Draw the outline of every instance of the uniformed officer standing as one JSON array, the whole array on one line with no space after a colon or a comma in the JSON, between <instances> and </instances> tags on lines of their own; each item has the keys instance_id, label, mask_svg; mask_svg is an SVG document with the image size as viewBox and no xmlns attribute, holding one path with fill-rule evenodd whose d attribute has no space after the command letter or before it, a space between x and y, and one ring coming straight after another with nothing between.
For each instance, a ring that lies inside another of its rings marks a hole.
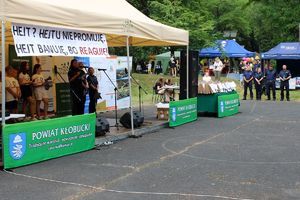
<instances>
[{"instance_id":1,"label":"uniformed officer standing","mask_svg":"<svg viewBox=\"0 0 300 200\"><path fill-rule=\"evenodd\" d=\"M246 71L244 73L244 96L243 100L246 100L247 92L247 88L249 88L251 101L253 99L252 84L253 76L253 72L251 71L251 67L249 66L247 66Z\"/></svg>"},{"instance_id":2,"label":"uniformed officer standing","mask_svg":"<svg viewBox=\"0 0 300 200\"><path fill-rule=\"evenodd\" d=\"M289 81L291 77L291 74L289 70L287 70L287 66L283 64L282 69L279 74L280 82L281 97L281 101L285 100L284 99L284 87L286 90L286 98L288 102L290 100L289 95Z\"/></svg>"},{"instance_id":3,"label":"uniformed officer standing","mask_svg":"<svg viewBox=\"0 0 300 200\"><path fill-rule=\"evenodd\" d=\"M272 65L270 65L268 70L267 70L265 75L266 77L266 89L268 100L270 100L270 89L272 89L273 100L275 101L276 99L275 80L276 82L276 70L274 70Z\"/></svg>"},{"instance_id":4,"label":"uniformed officer standing","mask_svg":"<svg viewBox=\"0 0 300 200\"><path fill-rule=\"evenodd\" d=\"M262 81L264 78L264 76L262 72L260 67L258 67L256 72L254 74L254 80L256 92L256 100L261 100L262 90Z\"/></svg>"}]
</instances>

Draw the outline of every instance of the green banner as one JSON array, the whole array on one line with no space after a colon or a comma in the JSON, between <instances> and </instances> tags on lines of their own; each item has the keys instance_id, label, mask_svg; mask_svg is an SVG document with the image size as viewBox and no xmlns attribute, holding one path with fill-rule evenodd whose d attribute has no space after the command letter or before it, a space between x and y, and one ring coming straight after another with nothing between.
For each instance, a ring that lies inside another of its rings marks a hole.
<instances>
[{"instance_id":1,"label":"green banner","mask_svg":"<svg viewBox=\"0 0 300 200\"><path fill-rule=\"evenodd\" d=\"M71 113L71 106L70 91L70 87L69 83L57 83L56 86L56 114L59 116L63 116L70 115Z\"/></svg>"},{"instance_id":2,"label":"green banner","mask_svg":"<svg viewBox=\"0 0 300 200\"><path fill-rule=\"evenodd\" d=\"M26 123L9 124L4 126L3 138L4 150L4 168L13 168L45 160L92 149L95 143L95 124L96 118L95 114L87 114L85 115L73 116L39 121L25 122Z\"/></svg>"},{"instance_id":3,"label":"green banner","mask_svg":"<svg viewBox=\"0 0 300 200\"><path fill-rule=\"evenodd\" d=\"M177 126L193 121L197 119L197 98L191 98L189 99L182 100L176 101L171 101L169 104L169 126L172 127Z\"/></svg>"},{"instance_id":4,"label":"green banner","mask_svg":"<svg viewBox=\"0 0 300 200\"><path fill-rule=\"evenodd\" d=\"M240 103L239 100L239 96L236 92L236 94L230 94L226 95L218 96L218 117L223 117L233 115L239 112L239 107Z\"/></svg>"}]
</instances>

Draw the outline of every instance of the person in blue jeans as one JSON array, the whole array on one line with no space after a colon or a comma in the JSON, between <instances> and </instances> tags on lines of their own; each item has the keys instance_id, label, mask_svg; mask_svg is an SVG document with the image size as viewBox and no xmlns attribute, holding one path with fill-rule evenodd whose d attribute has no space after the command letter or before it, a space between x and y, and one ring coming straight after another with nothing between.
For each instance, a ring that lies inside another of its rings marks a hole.
<instances>
[{"instance_id":1,"label":"person in blue jeans","mask_svg":"<svg viewBox=\"0 0 300 200\"><path fill-rule=\"evenodd\" d=\"M265 77L266 75L266 91L268 99L266 100L271 100L270 90L272 89L272 94L274 102L276 99L276 89L275 87L276 75L277 77L276 70L272 68L274 67L271 64L266 72Z\"/></svg>"},{"instance_id":2,"label":"person in blue jeans","mask_svg":"<svg viewBox=\"0 0 300 200\"><path fill-rule=\"evenodd\" d=\"M251 66L247 66L247 67L244 73L244 96L243 100L246 100L247 94L247 88L249 88L250 93L250 97L252 101L253 99L252 83L253 77L253 73L250 67Z\"/></svg>"}]
</instances>

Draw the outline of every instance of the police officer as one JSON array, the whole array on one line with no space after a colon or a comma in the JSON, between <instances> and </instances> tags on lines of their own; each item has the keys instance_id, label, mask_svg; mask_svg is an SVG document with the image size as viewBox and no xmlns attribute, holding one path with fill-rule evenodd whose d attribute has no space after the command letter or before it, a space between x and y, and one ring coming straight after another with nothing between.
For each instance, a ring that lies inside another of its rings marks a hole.
<instances>
[{"instance_id":1,"label":"police officer","mask_svg":"<svg viewBox=\"0 0 300 200\"><path fill-rule=\"evenodd\" d=\"M268 100L270 100L270 89L272 89L273 100L275 101L276 99L275 80L276 82L276 70L274 70L272 65L270 65L268 70L267 70L265 75L266 77L266 89Z\"/></svg>"},{"instance_id":2,"label":"police officer","mask_svg":"<svg viewBox=\"0 0 300 200\"><path fill-rule=\"evenodd\" d=\"M264 76L262 72L260 67L259 66L254 74L254 80L256 92L256 100L261 100L262 90L262 82L264 78Z\"/></svg>"},{"instance_id":3,"label":"police officer","mask_svg":"<svg viewBox=\"0 0 300 200\"><path fill-rule=\"evenodd\" d=\"M252 84L253 76L253 72L251 71L251 67L249 66L247 66L246 71L244 73L244 96L243 100L246 100L247 92L247 88L249 88L251 101L253 99Z\"/></svg>"},{"instance_id":4,"label":"police officer","mask_svg":"<svg viewBox=\"0 0 300 200\"><path fill-rule=\"evenodd\" d=\"M286 98L288 102L290 100L289 95L289 79L291 78L291 74L289 70L287 70L287 66L283 64L282 69L279 74L280 82L281 97L281 101L285 100L284 99L284 87L286 90Z\"/></svg>"}]
</instances>

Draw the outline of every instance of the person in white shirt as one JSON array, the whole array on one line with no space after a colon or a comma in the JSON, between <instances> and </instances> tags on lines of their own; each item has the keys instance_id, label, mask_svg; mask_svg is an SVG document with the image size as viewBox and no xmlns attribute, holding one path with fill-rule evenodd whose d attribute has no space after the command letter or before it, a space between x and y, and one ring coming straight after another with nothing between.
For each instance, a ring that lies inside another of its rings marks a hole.
<instances>
[{"instance_id":1,"label":"person in white shirt","mask_svg":"<svg viewBox=\"0 0 300 200\"><path fill-rule=\"evenodd\" d=\"M206 83L208 83L212 81L211 76L210 78L209 73L210 72L206 71L203 77L203 81Z\"/></svg>"},{"instance_id":2,"label":"person in white shirt","mask_svg":"<svg viewBox=\"0 0 300 200\"><path fill-rule=\"evenodd\" d=\"M13 67L9 66L8 65L5 69L6 75L5 79L5 83L6 95L5 93L6 101L6 107L9 112L12 113L16 114L18 109L18 101L21 96L21 92L19 84L17 80L13 77L14 71Z\"/></svg>"},{"instance_id":3,"label":"person in white shirt","mask_svg":"<svg viewBox=\"0 0 300 200\"><path fill-rule=\"evenodd\" d=\"M34 66L32 79L33 87L34 87L33 91L36 99L36 103L37 113L38 119L42 119L40 115L40 106L42 100L44 104L44 119L47 119L48 117L48 95L46 90L44 86L45 82L45 80L42 74L41 73L42 69L40 64L35 64Z\"/></svg>"},{"instance_id":4,"label":"person in white shirt","mask_svg":"<svg viewBox=\"0 0 300 200\"><path fill-rule=\"evenodd\" d=\"M216 57L213 65L214 67L215 80L219 80L218 81L220 80L221 72L223 68L223 64L219 57Z\"/></svg>"}]
</instances>

